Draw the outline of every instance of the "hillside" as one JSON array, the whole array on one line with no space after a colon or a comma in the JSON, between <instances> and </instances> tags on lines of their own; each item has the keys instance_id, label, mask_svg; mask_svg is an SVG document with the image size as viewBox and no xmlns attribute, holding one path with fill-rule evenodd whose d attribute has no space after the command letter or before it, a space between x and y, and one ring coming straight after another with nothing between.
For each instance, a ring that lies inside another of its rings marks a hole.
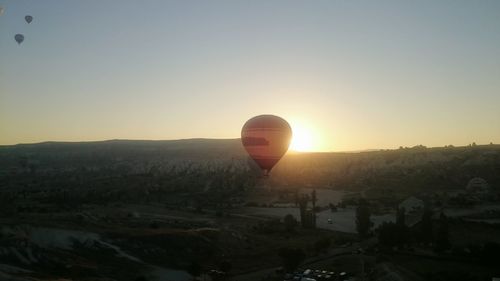
<instances>
[{"instance_id":1,"label":"hillside","mask_svg":"<svg viewBox=\"0 0 500 281\"><path fill-rule=\"evenodd\" d=\"M87 166L93 166L102 167L124 162L141 164L148 163L175 161L191 161L226 160L232 157L244 157L245 153L238 139L187 139L183 140L117 140L86 142L47 142L31 144L22 144L7 146L0 146L0 170L21 165L35 165L42 169L47 167L56 168L63 168Z\"/></svg>"},{"instance_id":2,"label":"hillside","mask_svg":"<svg viewBox=\"0 0 500 281\"><path fill-rule=\"evenodd\" d=\"M288 153L276 166L269 181L271 185L297 187L306 186L326 187L338 189L365 190L371 188L405 189L416 191L431 189L451 189L464 188L470 179L477 177L484 178L492 187L498 188L500 184L500 145L480 145L476 146L431 148L420 146L410 148L361 152L309 153ZM239 139L188 139L186 140L156 141L115 140L96 142L49 142L34 144L24 144L0 147L0 175L20 176L25 177L27 173L40 176L74 171L99 173L105 169L108 177L114 173L132 176L152 173L163 178L163 182L186 169L192 173L204 174L199 180L212 182L214 175L207 172L212 169L223 169L220 171L226 173L225 167L231 167L232 171L239 170L244 173L258 170L246 154ZM84 181L94 176L86 174Z\"/></svg>"}]
</instances>

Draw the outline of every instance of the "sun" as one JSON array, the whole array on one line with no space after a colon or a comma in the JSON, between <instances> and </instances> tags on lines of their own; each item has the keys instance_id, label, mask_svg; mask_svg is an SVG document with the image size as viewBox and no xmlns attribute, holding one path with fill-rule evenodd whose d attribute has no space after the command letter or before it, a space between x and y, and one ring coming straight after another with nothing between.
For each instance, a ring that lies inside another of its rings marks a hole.
<instances>
[{"instance_id":1,"label":"sun","mask_svg":"<svg viewBox=\"0 0 500 281\"><path fill-rule=\"evenodd\" d=\"M295 151L304 152L311 151L314 149L313 140L313 136L312 132L301 124L292 124L292 134L293 134L290 146L290 150Z\"/></svg>"}]
</instances>

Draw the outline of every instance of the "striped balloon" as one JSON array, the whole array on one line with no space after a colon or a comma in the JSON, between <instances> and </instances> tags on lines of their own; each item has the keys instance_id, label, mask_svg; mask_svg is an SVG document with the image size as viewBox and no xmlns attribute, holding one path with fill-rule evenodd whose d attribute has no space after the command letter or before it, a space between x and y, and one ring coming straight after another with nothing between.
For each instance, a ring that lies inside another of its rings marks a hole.
<instances>
[{"instance_id":1,"label":"striped balloon","mask_svg":"<svg viewBox=\"0 0 500 281\"><path fill-rule=\"evenodd\" d=\"M241 132L241 137L242 143L249 155L259 166L263 171L264 175L268 175L271 170L287 151L292 137L292 131L290 125L283 119L277 116L271 115L259 115L248 120L244 125Z\"/></svg>"}]
</instances>

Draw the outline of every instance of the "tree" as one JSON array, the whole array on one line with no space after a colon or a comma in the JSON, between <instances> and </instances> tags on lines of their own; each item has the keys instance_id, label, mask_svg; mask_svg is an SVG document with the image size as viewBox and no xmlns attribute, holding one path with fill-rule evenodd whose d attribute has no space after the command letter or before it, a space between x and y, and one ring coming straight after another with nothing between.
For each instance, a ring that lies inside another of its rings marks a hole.
<instances>
[{"instance_id":1,"label":"tree","mask_svg":"<svg viewBox=\"0 0 500 281\"><path fill-rule=\"evenodd\" d=\"M435 251L438 252L442 252L446 250L450 249L451 245L449 240L448 221L447 217L442 212L439 220L439 224L436 237L435 246Z\"/></svg>"},{"instance_id":2,"label":"tree","mask_svg":"<svg viewBox=\"0 0 500 281\"><path fill-rule=\"evenodd\" d=\"M500 261L498 258L498 254L500 251L500 244L493 242L488 242L484 244L482 248L479 252L479 257L483 263L494 266L497 268L500 268Z\"/></svg>"},{"instance_id":3,"label":"tree","mask_svg":"<svg viewBox=\"0 0 500 281\"><path fill-rule=\"evenodd\" d=\"M305 258L306 256L303 250L302 249L292 248L281 248L279 251L279 255L281 258L283 262L283 267L289 272L293 272L300 264Z\"/></svg>"},{"instance_id":4,"label":"tree","mask_svg":"<svg viewBox=\"0 0 500 281\"><path fill-rule=\"evenodd\" d=\"M365 199L360 199L359 204L359 205L356 210L356 227L357 231L361 238L367 238L370 232L370 229L373 224L370 219L371 214L368 203Z\"/></svg>"},{"instance_id":5,"label":"tree","mask_svg":"<svg viewBox=\"0 0 500 281\"><path fill-rule=\"evenodd\" d=\"M426 206L422 215L420 231L419 236L421 242L427 243L431 243L433 240L433 235L432 214L432 210L428 207Z\"/></svg>"},{"instance_id":6,"label":"tree","mask_svg":"<svg viewBox=\"0 0 500 281\"><path fill-rule=\"evenodd\" d=\"M321 238L315 242L314 247L317 253L318 252L326 252L330 246L331 244L331 240L327 237L323 237L325 238Z\"/></svg>"},{"instance_id":7,"label":"tree","mask_svg":"<svg viewBox=\"0 0 500 281\"><path fill-rule=\"evenodd\" d=\"M311 193L311 200L313 208L313 211L315 211L317 198L316 197L316 191L314 188L313 191Z\"/></svg>"},{"instance_id":8,"label":"tree","mask_svg":"<svg viewBox=\"0 0 500 281\"><path fill-rule=\"evenodd\" d=\"M406 212L404 207L400 208L398 208L397 213L396 220L396 224L399 225L405 225L405 214Z\"/></svg>"},{"instance_id":9,"label":"tree","mask_svg":"<svg viewBox=\"0 0 500 281\"><path fill-rule=\"evenodd\" d=\"M201 275L202 269L201 265L197 262L196 261L192 261L190 265L187 269L188 273L195 277L197 277Z\"/></svg>"},{"instance_id":10,"label":"tree","mask_svg":"<svg viewBox=\"0 0 500 281\"><path fill-rule=\"evenodd\" d=\"M337 207L334 205L335 204L329 203L329 207L331 211L332 212L336 212L337 211Z\"/></svg>"},{"instance_id":11,"label":"tree","mask_svg":"<svg viewBox=\"0 0 500 281\"><path fill-rule=\"evenodd\" d=\"M307 215L307 207L309 199L307 195L302 195L299 199L300 216L302 227L306 228L308 225Z\"/></svg>"},{"instance_id":12,"label":"tree","mask_svg":"<svg viewBox=\"0 0 500 281\"><path fill-rule=\"evenodd\" d=\"M379 233L378 237L379 243L383 246L390 248L397 246L403 246L409 242L409 229L405 224L389 222L384 222L378 229L378 233Z\"/></svg>"},{"instance_id":13,"label":"tree","mask_svg":"<svg viewBox=\"0 0 500 281\"><path fill-rule=\"evenodd\" d=\"M297 220L295 219L293 215L289 214L287 214L284 218L284 222L285 228L287 232L294 232L294 230L297 224Z\"/></svg>"},{"instance_id":14,"label":"tree","mask_svg":"<svg viewBox=\"0 0 500 281\"><path fill-rule=\"evenodd\" d=\"M226 273L230 271L232 269L232 265L229 260L224 260L220 262L218 266L220 270Z\"/></svg>"},{"instance_id":15,"label":"tree","mask_svg":"<svg viewBox=\"0 0 500 281\"><path fill-rule=\"evenodd\" d=\"M390 248L394 247L398 243L395 243L396 232L395 229L397 225L391 222L384 222L378 229L378 240L381 245Z\"/></svg>"}]
</instances>

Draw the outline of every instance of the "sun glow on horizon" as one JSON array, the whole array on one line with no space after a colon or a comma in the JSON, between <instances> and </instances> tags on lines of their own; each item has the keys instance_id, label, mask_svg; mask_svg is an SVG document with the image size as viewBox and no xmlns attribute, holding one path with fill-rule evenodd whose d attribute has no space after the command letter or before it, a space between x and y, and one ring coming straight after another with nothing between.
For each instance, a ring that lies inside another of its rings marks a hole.
<instances>
[{"instance_id":1,"label":"sun glow on horizon","mask_svg":"<svg viewBox=\"0 0 500 281\"><path fill-rule=\"evenodd\" d=\"M315 141L313 132L306 126L301 123L294 122L291 126L292 126L292 138L290 146L290 151L305 152L310 152L316 149L315 145Z\"/></svg>"}]
</instances>

